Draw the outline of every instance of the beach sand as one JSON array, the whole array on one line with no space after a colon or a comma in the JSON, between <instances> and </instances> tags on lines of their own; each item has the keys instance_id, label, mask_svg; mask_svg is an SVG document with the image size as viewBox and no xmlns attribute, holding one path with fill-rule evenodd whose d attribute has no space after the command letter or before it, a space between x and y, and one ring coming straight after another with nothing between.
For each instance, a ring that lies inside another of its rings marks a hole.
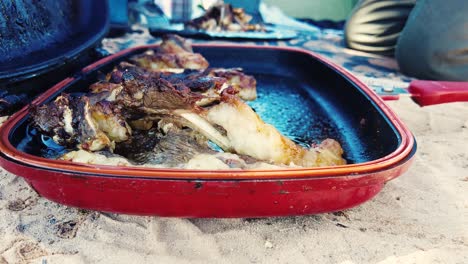
<instances>
[{"instance_id":1,"label":"beach sand","mask_svg":"<svg viewBox=\"0 0 468 264\"><path fill-rule=\"evenodd\" d=\"M20 178L5 171L0 170L0 263L216 263L432 263L468 263L468 103L458 103L420 108L409 99L404 98L399 101L389 103L416 136L418 149L413 165L404 175L387 183L382 192L369 202L349 210L334 213L295 217L258 219L185 219L129 216L80 210L60 205L40 197Z\"/></svg>"}]
</instances>

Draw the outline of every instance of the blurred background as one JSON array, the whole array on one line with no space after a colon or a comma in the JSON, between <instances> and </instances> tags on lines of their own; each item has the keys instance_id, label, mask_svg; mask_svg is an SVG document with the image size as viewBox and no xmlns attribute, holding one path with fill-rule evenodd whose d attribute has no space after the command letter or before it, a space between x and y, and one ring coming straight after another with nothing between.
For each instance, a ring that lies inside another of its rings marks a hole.
<instances>
[{"instance_id":1,"label":"blurred background","mask_svg":"<svg viewBox=\"0 0 468 264\"><path fill-rule=\"evenodd\" d=\"M347 16L358 1L359 0L328 0L324 1L318 0L286 0L288 1L280 0L264 0L263 2L267 4L276 6L280 8L288 15L297 18L309 18L315 20L329 20L338 21L345 20Z\"/></svg>"},{"instance_id":2,"label":"blurred background","mask_svg":"<svg viewBox=\"0 0 468 264\"><path fill-rule=\"evenodd\" d=\"M259 6L263 4L267 6L279 8L286 15L292 17L316 21L327 20L337 22L345 20L358 0L329 0L325 1L321 0L290 0L286 1L282 0L225 0L226 3L230 3L234 6L243 7L248 14L252 14L254 17L259 14ZM203 8L207 9L217 0L110 0L111 18L114 25L124 22L127 17L127 7L132 10L140 16L145 13L150 15L160 11L164 13L167 18L174 22L183 22L203 15ZM141 18L133 18L130 10L130 20L136 20L141 22ZM156 21L151 21L150 24L154 23ZM164 23L164 21L159 21L159 23Z\"/></svg>"}]
</instances>

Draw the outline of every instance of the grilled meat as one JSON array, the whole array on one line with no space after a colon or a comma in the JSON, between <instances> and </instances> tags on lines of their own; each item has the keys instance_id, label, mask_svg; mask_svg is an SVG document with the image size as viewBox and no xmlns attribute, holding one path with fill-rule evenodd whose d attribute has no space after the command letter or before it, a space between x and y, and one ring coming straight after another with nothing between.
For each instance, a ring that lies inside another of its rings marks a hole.
<instances>
[{"instance_id":1,"label":"grilled meat","mask_svg":"<svg viewBox=\"0 0 468 264\"><path fill-rule=\"evenodd\" d=\"M185 109L194 109L196 101L204 97L199 94L191 92L191 90L186 87L173 85L169 82L161 78L148 78L146 79L134 79L124 80L122 84L123 88L121 92L116 97L116 102L130 108L151 109L155 111L162 110Z\"/></svg>"},{"instance_id":2,"label":"grilled meat","mask_svg":"<svg viewBox=\"0 0 468 264\"><path fill-rule=\"evenodd\" d=\"M340 165L347 163L342 157L343 151L339 143L329 138L319 145L309 149L301 147L282 135L272 126L265 123L243 100L254 100L256 96L256 82L254 78L243 73L241 69L183 69L178 73L174 73L145 68L124 61L111 72L106 75L98 82L90 86L90 93L77 97L63 94L54 101L42 106L34 108L32 112L32 125L38 129L40 133L50 136L59 145L77 149L66 154L61 159L92 164L108 164L126 166L140 166L203 169L263 169L302 166L306 167ZM157 52L163 54L193 54L190 45L179 37L167 37Z\"/></svg>"},{"instance_id":3,"label":"grilled meat","mask_svg":"<svg viewBox=\"0 0 468 264\"><path fill-rule=\"evenodd\" d=\"M92 152L86 150L80 149L81 150L71 151L60 157L59 160L63 160L68 161L80 163L100 165L121 166L136 166L136 164L121 156L106 151Z\"/></svg>"},{"instance_id":4,"label":"grilled meat","mask_svg":"<svg viewBox=\"0 0 468 264\"><path fill-rule=\"evenodd\" d=\"M76 142L76 135L75 131L76 125L76 121L73 117L74 111L76 108L74 101L68 94L62 94L54 101L46 105L31 108L31 113L32 125L38 129L41 133L51 137L57 143L61 145L68 145Z\"/></svg>"},{"instance_id":5,"label":"grilled meat","mask_svg":"<svg viewBox=\"0 0 468 264\"><path fill-rule=\"evenodd\" d=\"M92 119L96 122L98 128L104 132L109 138L111 140L115 142L120 142L128 140L131 135L132 130L128 124L125 119L121 114L121 110L118 106L111 103L107 101L100 101L95 104L91 109L91 115Z\"/></svg>"},{"instance_id":6,"label":"grilled meat","mask_svg":"<svg viewBox=\"0 0 468 264\"><path fill-rule=\"evenodd\" d=\"M176 132L171 131L163 137L160 140L153 150L148 152L143 152L137 155L134 159L142 164L164 165L170 167L179 167L186 163L194 156L201 153L215 153L215 151L209 148L207 142L206 138L203 140L199 140L190 132L186 130L180 130Z\"/></svg>"},{"instance_id":7,"label":"grilled meat","mask_svg":"<svg viewBox=\"0 0 468 264\"><path fill-rule=\"evenodd\" d=\"M156 128L152 128L147 130L134 130L131 137L127 140L122 142L116 143L114 153L122 156L131 160L138 161L137 158L141 153L145 153L150 152L154 149L156 145L164 135Z\"/></svg>"},{"instance_id":8,"label":"grilled meat","mask_svg":"<svg viewBox=\"0 0 468 264\"><path fill-rule=\"evenodd\" d=\"M226 83L231 86L241 99L248 101L255 100L257 96L256 89L256 81L254 77L249 75L246 75L241 68L232 68L228 69L222 68L212 68L205 71L205 73L209 76L226 79Z\"/></svg>"},{"instance_id":9,"label":"grilled meat","mask_svg":"<svg viewBox=\"0 0 468 264\"><path fill-rule=\"evenodd\" d=\"M329 139L323 142L319 147L308 150L296 144L282 135L272 126L263 122L259 116L246 104L233 95L224 95L221 103L210 108L204 114L209 122L216 124L222 127L226 130L229 147L237 153L248 155L260 160L276 164L293 164L301 166L310 167L330 165L341 165L345 164L345 160L341 157L343 152L340 146L336 141Z\"/></svg>"},{"instance_id":10,"label":"grilled meat","mask_svg":"<svg viewBox=\"0 0 468 264\"><path fill-rule=\"evenodd\" d=\"M37 128L40 132L51 137L57 144L70 147L75 145L79 148L92 151L97 151L106 148L113 149L115 142L120 142L128 139L131 134L131 128L120 113L120 109L106 101L95 101L99 98L93 97L83 96L79 98L73 98L66 94L63 94L54 101L48 104L33 109L32 114L32 125Z\"/></svg>"}]
</instances>

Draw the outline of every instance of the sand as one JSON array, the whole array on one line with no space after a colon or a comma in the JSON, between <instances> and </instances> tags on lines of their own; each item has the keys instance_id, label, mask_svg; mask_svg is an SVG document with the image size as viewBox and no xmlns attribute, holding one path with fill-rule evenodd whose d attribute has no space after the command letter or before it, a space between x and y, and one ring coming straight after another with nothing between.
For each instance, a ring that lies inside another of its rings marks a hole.
<instances>
[{"instance_id":1,"label":"sand","mask_svg":"<svg viewBox=\"0 0 468 264\"><path fill-rule=\"evenodd\" d=\"M340 212L308 216L262 219L185 219L131 216L85 211L60 205L40 197L20 178L5 171L0 170L0 263L344 263L468 263L468 103L459 103L421 108L405 97L399 101L389 103L415 134L419 148L413 165L408 172L387 184L381 193L372 200L358 207Z\"/></svg>"}]
</instances>

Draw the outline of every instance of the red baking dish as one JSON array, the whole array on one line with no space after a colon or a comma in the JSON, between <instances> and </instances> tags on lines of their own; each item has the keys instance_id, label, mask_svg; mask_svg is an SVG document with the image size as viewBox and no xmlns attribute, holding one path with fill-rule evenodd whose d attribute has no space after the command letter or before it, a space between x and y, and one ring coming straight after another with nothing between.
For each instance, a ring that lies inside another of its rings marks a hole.
<instances>
[{"instance_id":1,"label":"red baking dish","mask_svg":"<svg viewBox=\"0 0 468 264\"><path fill-rule=\"evenodd\" d=\"M24 178L39 194L49 199L66 205L95 210L130 214L184 217L255 217L301 215L341 210L358 205L370 199L380 191L386 182L400 175L408 169L416 149L416 143L410 131L378 96L344 69L311 52L299 49L280 47L228 45L195 45L195 51L203 54L213 67L242 67L247 73L256 76L259 96L251 105L266 122L274 125L284 134L301 144L318 142L328 137L336 139L343 145L348 165L332 167L268 170L247 170L213 171L139 168L89 165L42 158L40 154L44 147L37 134L28 127L29 108L25 107L10 118L1 128L0 151L0 165L9 171ZM98 73L109 71L119 62L133 55L158 46L152 45L128 49L103 59L85 68L78 74L62 81L37 98L32 104L39 105L51 101L62 92L73 93L86 91L89 85L97 80Z\"/></svg>"}]
</instances>

